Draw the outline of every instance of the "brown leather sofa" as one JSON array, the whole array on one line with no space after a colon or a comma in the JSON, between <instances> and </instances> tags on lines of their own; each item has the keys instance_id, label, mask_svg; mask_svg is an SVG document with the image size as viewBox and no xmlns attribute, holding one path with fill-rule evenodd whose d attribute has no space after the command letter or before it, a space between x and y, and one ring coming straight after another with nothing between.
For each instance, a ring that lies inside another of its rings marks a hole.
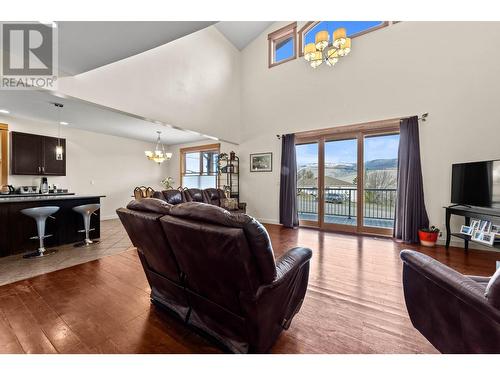
<instances>
[{"instance_id":1,"label":"brown leather sofa","mask_svg":"<svg viewBox=\"0 0 500 375\"><path fill-rule=\"evenodd\" d=\"M221 189L211 188L204 189L189 188L180 190L175 189L159 191L154 192L152 196L154 198L161 199L169 203L174 205L187 202L198 202L211 204L220 207L222 199L226 198L225 192ZM240 202L237 209L231 210L234 213L246 213L246 203Z\"/></svg>"},{"instance_id":2,"label":"brown leather sofa","mask_svg":"<svg viewBox=\"0 0 500 375\"><path fill-rule=\"evenodd\" d=\"M276 261L267 231L258 221L245 214L233 214L217 206L198 202L189 202L172 205L163 200L153 198L131 201L126 208L119 208L117 212L132 242L136 247L152 291L151 295L152 301L175 312L184 322L199 329L213 337L231 351L239 353L268 352L283 329L288 329L292 319L301 307L307 288L311 250L299 247L290 250Z\"/></svg>"},{"instance_id":3,"label":"brown leather sofa","mask_svg":"<svg viewBox=\"0 0 500 375\"><path fill-rule=\"evenodd\" d=\"M459 273L426 255L415 251L403 250L400 255L403 262L403 285L406 304L412 324L423 334L436 349L443 353L500 353L500 268L492 277L466 276Z\"/></svg>"}]
</instances>

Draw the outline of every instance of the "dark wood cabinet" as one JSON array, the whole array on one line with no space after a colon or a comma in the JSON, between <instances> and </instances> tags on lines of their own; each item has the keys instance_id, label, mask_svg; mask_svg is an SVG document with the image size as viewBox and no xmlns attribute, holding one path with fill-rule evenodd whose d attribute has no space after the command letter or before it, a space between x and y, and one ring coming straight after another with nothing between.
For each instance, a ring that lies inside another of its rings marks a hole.
<instances>
[{"instance_id":1,"label":"dark wood cabinet","mask_svg":"<svg viewBox=\"0 0 500 375\"><path fill-rule=\"evenodd\" d=\"M29 238L37 235L37 229L35 220L21 213L22 209L45 206L57 206L61 209L46 220L46 228L45 233L50 236L45 241L46 247L52 247L84 240L85 234L79 231L84 228L82 215L74 211L73 207L85 204L91 204L100 203L100 196L92 196L82 197L74 196L72 197L61 197L58 199L55 197L50 197L46 199L36 199L24 201L8 201L10 198L0 198L0 257L36 250L38 247L38 241ZM91 216L91 228L95 229L89 233L92 240L100 237L100 212L97 210L96 214Z\"/></svg>"},{"instance_id":2,"label":"dark wood cabinet","mask_svg":"<svg viewBox=\"0 0 500 375\"><path fill-rule=\"evenodd\" d=\"M58 144L58 138L18 132L11 132L11 174L16 175L41 175L66 176L66 144L65 139L60 138L60 143L63 148L63 156L62 160L57 160L56 155L56 147Z\"/></svg>"},{"instance_id":3,"label":"dark wood cabinet","mask_svg":"<svg viewBox=\"0 0 500 375\"><path fill-rule=\"evenodd\" d=\"M23 133L11 132L11 157L10 161L11 165L11 173L14 175L37 175L41 174L41 168L42 146L41 137L37 135Z\"/></svg>"}]
</instances>

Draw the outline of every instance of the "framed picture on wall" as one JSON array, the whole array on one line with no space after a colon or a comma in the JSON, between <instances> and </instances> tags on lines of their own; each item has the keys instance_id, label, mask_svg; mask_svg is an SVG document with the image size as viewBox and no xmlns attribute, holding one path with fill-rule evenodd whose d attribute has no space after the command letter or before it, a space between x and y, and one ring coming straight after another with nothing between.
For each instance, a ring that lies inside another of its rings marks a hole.
<instances>
[{"instance_id":1,"label":"framed picture on wall","mask_svg":"<svg viewBox=\"0 0 500 375\"><path fill-rule=\"evenodd\" d=\"M271 172L272 170L272 154L273 153L270 152L266 153L262 153L250 154L250 171L253 172Z\"/></svg>"}]
</instances>

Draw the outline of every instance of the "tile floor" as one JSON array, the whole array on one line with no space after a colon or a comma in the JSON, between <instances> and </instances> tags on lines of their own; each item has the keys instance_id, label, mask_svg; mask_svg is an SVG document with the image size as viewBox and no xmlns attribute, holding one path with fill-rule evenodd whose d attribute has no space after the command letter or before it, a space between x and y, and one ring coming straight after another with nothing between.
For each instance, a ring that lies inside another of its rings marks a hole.
<instances>
[{"instance_id":1,"label":"tile floor","mask_svg":"<svg viewBox=\"0 0 500 375\"><path fill-rule=\"evenodd\" d=\"M76 248L71 244L57 247L58 252L43 258L24 259L21 254L0 258L0 286L39 275L44 274L111 255L117 254L133 248L128 236L124 235L124 230L119 220L107 220L101 222L101 242L86 248Z\"/></svg>"}]
</instances>

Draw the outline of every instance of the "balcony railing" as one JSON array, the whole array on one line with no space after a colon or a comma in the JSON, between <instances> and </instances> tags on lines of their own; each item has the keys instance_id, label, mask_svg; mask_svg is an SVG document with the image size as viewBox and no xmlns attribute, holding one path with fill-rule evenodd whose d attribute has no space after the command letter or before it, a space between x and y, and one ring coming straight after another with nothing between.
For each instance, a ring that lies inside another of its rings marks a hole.
<instances>
[{"instance_id":1,"label":"balcony railing","mask_svg":"<svg viewBox=\"0 0 500 375\"><path fill-rule=\"evenodd\" d=\"M368 188L363 190L365 195L364 200L363 214L365 219L394 220L395 216L396 193L396 189L382 188L378 189ZM357 216L357 188L326 188L324 192L325 204L325 215L344 217L351 219ZM299 214L318 214L319 199L317 188L297 188L298 210Z\"/></svg>"}]
</instances>

